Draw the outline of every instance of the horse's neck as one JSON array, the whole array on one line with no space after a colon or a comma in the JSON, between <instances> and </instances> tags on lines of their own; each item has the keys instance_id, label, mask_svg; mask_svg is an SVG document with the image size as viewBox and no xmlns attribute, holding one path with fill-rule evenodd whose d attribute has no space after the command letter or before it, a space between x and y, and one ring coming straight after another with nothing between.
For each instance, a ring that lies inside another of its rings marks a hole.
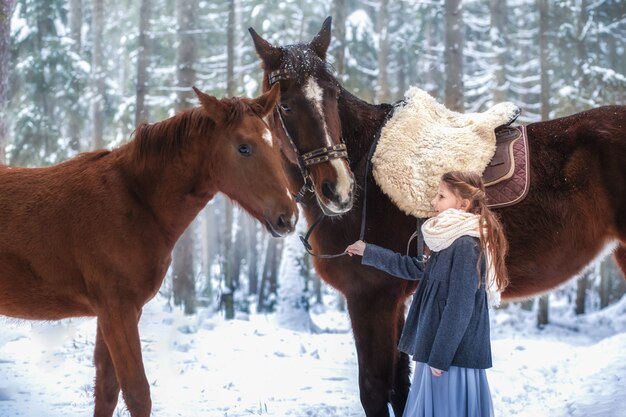
<instances>
[{"instance_id":1,"label":"horse's neck","mask_svg":"<svg viewBox=\"0 0 626 417\"><path fill-rule=\"evenodd\" d=\"M363 158L367 157L372 142L377 138L384 123L388 115L392 111L393 106L389 104L384 104L374 105L366 102L358 98L342 88L339 100L339 115L341 120L342 130L342 135L347 147L351 164L353 170L362 163Z\"/></svg>"},{"instance_id":2,"label":"horse's neck","mask_svg":"<svg viewBox=\"0 0 626 417\"><path fill-rule=\"evenodd\" d=\"M188 140L180 140L178 145L186 149L170 149L162 154L145 154L140 156L141 160L136 158L129 159L130 163L126 168L130 179L130 186L136 198L140 200L142 205L150 211L167 234L175 242L193 220L198 213L217 192L211 172L210 158L204 158L205 152L196 152L188 148L198 141ZM185 118L181 117L174 120L170 119L165 122L180 123L186 123ZM166 141L170 139L165 136L156 135L152 140L159 141ZM181 134L193 135L190 131ZM178 131L174 128L169 131ZM135 140L135 145L139 142Z\"/></svg>"}]
</instances>

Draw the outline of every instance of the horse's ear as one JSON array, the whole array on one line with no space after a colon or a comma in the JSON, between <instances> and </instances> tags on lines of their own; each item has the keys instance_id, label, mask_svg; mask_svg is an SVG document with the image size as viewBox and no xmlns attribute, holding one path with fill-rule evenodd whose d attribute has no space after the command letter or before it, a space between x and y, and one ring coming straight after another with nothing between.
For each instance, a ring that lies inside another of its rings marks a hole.
<instances>
[{"instance_id":1,"label":"horse's ear","mask_svg":"<svg viewBox=\"0 0 626 417\"><path fill-rule=\"evenodd\" d=\"M332 17L328 16L324 22L321 29L311 42L310 46L313 50L322 60L326 60L326 53L328 49L331 39L331 29Z\"/></svg>"},{"instance_id":2,"label":"horse's ear","mask_svg":"<svg viewBox=\"0 0 626 417\"><path fill-rule=\"evenodd\" d=\"M220 101L215 97L207 94L201 91L194 86L192 87L201 104L207 113L209 117L219 124L225 117L224 107Z\"/></svg>"},{"instance_id":3,"label":"horse's ear","mask_svg":"<svg viewBox=\"0 0 626 417\"><path fill-rule=\"evenodd\" d=\"M282 51L278 48L273 46L259 35L251 26L248 30L249 31L253 40L257 53L265 65L265 69L274 69L280 67L280 61L282 57Z\"/></svg>"},{"instance_id":4,"label":"horse's ear","mask_svg":"<svg viewBox=\"0 0 626 417\"><path fill-rule=\"evenodd\" d=\"M275 83L270 90L254 100L255 104L261 107L262 112L259 116L264 117L272 112L278 101L280 97L280 83Z\"/></svg>"}]
</instances>

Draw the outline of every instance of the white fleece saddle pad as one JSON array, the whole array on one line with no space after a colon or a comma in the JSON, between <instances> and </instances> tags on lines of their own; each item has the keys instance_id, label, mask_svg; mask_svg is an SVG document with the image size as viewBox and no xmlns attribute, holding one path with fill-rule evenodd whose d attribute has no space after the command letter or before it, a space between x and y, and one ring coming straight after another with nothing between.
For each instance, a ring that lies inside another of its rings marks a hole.
<instances>
[{"instance_id":1,"label":"white fleece saddle pad","mask_svg":"<svg viewBox=\"0 0 626 417\"><path fill-rule=\"evenodd\" d=\"M435 216L430 203L435 196L441 176L446 172L455 170L474 171L482 174L494 154L496 146L495 128L512 122L520 113L519 107L509 102L499 103L483 113L458 113L450 110L438 102L426 92L416 87L411 87L406 94L405 105L396 109L394 114L382 128L380 138L372 159L372 172L375 180L381 188L401 210L410 215L420 218Z\"/></svg>"}]
</instances>

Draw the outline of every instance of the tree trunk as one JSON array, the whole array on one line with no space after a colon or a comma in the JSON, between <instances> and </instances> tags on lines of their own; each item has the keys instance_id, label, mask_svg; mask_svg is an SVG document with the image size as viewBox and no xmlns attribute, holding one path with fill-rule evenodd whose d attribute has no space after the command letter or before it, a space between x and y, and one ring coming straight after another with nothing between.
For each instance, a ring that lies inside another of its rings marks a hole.
<instances>
[{"instance_id":1,"label":"tree trunk","mask_svg":"<svg viewBox=\"0 0 626 417\"><path fill-rule=\"evenodd\" d=\"M103 66L103 36L104 14L104 0L92 0L93 9L92 12L92 65L91 72L93 96L92 107L92 145L94 149L100 149L104 147L103 131L104 129L103 108L102 104L104 100L105 86L105 72Z\"/></svg>"},{"instance_id":2,"label":"tree trunk","mask_svg":"<svg viewBox=\"0 0 626 417\"><path fill-rule=\"evenodd\" d=\"M409 71L410 73L409 67L413 54L405 50L406 43L401 43L399 46L393 45L391 49L400 51L393 54L392 52L392 61L394 58L397 62L397 69L396 78L398 93L392 96L391 99L399 97L403 97L408 87ZM407 19L413 16L407 16L407 14L403 12L408 6L405 0L399 0L392 4L395 9L390 10L390 14L395 16L398 21L398 26L401 28L405 27L407 23Z\"/></svg>"},{"instance_id":3,"label":"tree trunk","mask_svg":"<svg viewBox=\"0 0 626 417\"><path fill-rule=\"evenodd\" d=\"M445 30L445 48L444 57L446 78L445 83L445 104L449 109L460 112L464 112L463 59L463 31L464 27L461 0L445 0L444 24Z\"/></svg>"},{"instance_id":4,"label":"tree trunk","mask_svg":"<svg viewBox=\"0 0 626 417\"><path fill-rule=\"evenodd\" d=\"M83 17L82 8L82 0L69 0L69 16L70 36L73 42L71 49L77 57L81 55L82 41L82 21ZM70 142L69 146L76 154L81 150L80 141L82 133L82 121L81 112L78 111L79 101L75 100L71 107L68 117L68 126ZM71 82L71 91L77 98L82 95L79 79L73 79Z\"/></svg>"},{"instance_id":5,"label":"tree trunk","mask_svg":"<svg viewBox=\"0 0 626 417\"><path fill-rule=\"evenodd\" d=\"M337 46L333 49L335 61L334 65L338 80L344 81L345 67L346 30L347 10L346 0L333 0L333 11L334 21L333 34Z\"/></svg>"},{"instance_id":6,"label":"tree trunk","mask_svg":"<svg viewBox=\"0 0 626 417\"><path fill-rule=\"evenodd\" d=\"M520 302L520 307L525 311L532 311L534 307L535 301L535 300L536 299L533 298Z\"/></svg>"},{"instance_id":7,"label":"tree trunk","mask_svg":"<svg viewBox=\"0 0 626 417\"><path fill-rule=\"evenodd\" d=\"M281 256L282 245L281 240L274 238L269 238L265 261L263 270L263 274L259 291L257 311L262 312L272 312L274 309L276 300L278 280L277 279L278 267Z\"/></svg>"},{"instance_id":8,"label":"tree trunk","mask_svg":"<svg viewBox=\"0 0 626 417\"><path fill-rule=\"evenodd\" d=\"M315 299L315 303L319 305L323 305L322 285L322 281L318 275L317 274L313 274L314 289Z\"/></svg>"},{"instance_id":9,"label":"tree trunk","mask_svg":"<svg viewBox=\"0 0 626 417\"><path fill-rule=\"evenodd\" d=\"M577 281L577 287L575 307L575 314L580 315L585 314L585 309L587 289L589 284L589 277L591 273L591 269L582 275Z\"/></svg>"},{"instance_id":10,"label":"tree trunk","mask_svg":"<svg viewBox=\"0 0 626 417\"><path fill-rule=\"evenodd\" d=\"M196 229L197 243L195 255L199 259L195 264L199 266L199 270L196 274L196 277L203 276L205 279L196 299L198 306L206 307L210 305L212 292L211 279L211 264L210 264L208 247L210 238L208 232L209 228L207 225L208 221L207 208L203 209L200 214L196 219L198 225L198 229ZM196 287L198 287L198 282L196 282Z\"/></svg>"},{"instance_id":11,"label":"tree trunk","mask_svg":"<svg viewBox=\"0 0 626 417\"><path fill-rule=\"evenodd\" d=\"M193 222L183 234L176 244L174 251L173 262L173 285L172 285L174 301L175 305L184 307L184 313L187 315L195 314L196 310L195 273L194 272L194 238L195 222Z\"/></svg>"},{"instance_id":12,"label":"tree trunk","mask_svg":"<svg viewBox=\"0 0 626 417\"><path fill-rule=\"evenodd\" d=\"M190 93L191 87L195 81L195 74L193 67L195 60L195 45L194 36L190 33L194 28L195 2L190 0L177 0L176 4L177 32L178 47L177 52L177 83L178 87L176 105L176 112L180 112L194 106ZM177 297L185 307L185 314L194 314L196 297L195 288L195 278L193 267L195 263L193 249L195 244L194 233L194 221L178 241L174 249L174 264L173 275L176 279L173 289L175 301Z\"/></svg>"},{"instance_id":13,"label":"tree trunk","mask_svg":"<svg viewBox=\"0 0 626 417\"><path fill-rule=\"evenodd\" d=\"M610 300L611 286L612 277L610 264L612 259L608 258L603 260L600 267L600 284L599 289L600 309L606 308L609 304Z\"/></svg>"},{"instance_id":14,"label":"tree trunk","mask_svg":"<svg viewBox=\"0 0 626 417\"><path fill-rule=\"evenodd\" d=\"M235 233L234 238L232 243L231 254L229 261L230 265L229 270L231 271L233 292L237 290L240 286L240 279L241 265L244 254L245 239L243 231L242 216L241 211L231 206L231 210L233 214L233 219L232 226Z\"/></svg>"},{"instance_id":15,"label":"tree trunk","mask_svg":"<svg viewBox=\"0 0 626 417\"><path fill-rule=\"evenodd\" d=\"M247 243L248 247L247 256L246 258L248 262L248 292L250 295L254 294L254 295L258 294L258 269L257 230L256 221L247 215L245 225L248 235Z\"/></svg>"},{"instance_id":16,"label":"tree trunk","mask_svg":"<svg viewBox=\"0 0 626 417\"><path fill-rule=\"evenodd\" d=\"M135 114L135 126L149 122L149 110L145 103L145 98L148 91L148 71L150 52L150 40L149 36L151 11L151 0L141 0L140 6L137 65L136 101Z\"/></svg>"},{"instance_id":17,"label":"tree trunk","mask_svg":"<svg viewBox=\"0 0 626 417\"><path fill-rule=\"evenodd\" d=\"M585 29L589 16L587 8L587 0L581 0L579 18L577 23L576 52L577 61L575 65L577 71L576 75L577 79L577 84L581 93L585 88L587 84L586 79L587 78L584 72L584 66L587 60L587 54L585 44L586 37L585 34Z\"/></svg>"},{"instance_id":18,"label":"tree trunk","mask_svg":"<svg viewBox=\"0 0 626 417\"><path fill-rule=\"evenodd\" d=\"M495 85L492 93L494 103L499 103L507 100L508 91L507 90L506 70L507 40L507 7L506 0L490 0L492 36L492 42L495 54L495 64L494 75ZM537 0L543 2L548 0Z\"/></svg>"},{"instance_id":19,"label":"tree trunk","mask_svg":"<svg viewBox=\"0 0 626 417\"><path fill-rule=\"evenodd\" d=\"M390 91L389 92L388 71L389 48L388 37L388 0L379 0L379 6L377 23L378 41L378 88L377 101L380 103L385 103L389 101Z\"/></svg>"},{"instance_id":20,"label":"tree trunk","mask_svg":"<svg viewBox=\"0 0 626 417\"><path fill-rule=\"evenodd\" d=\"M277 296L278 288L278 278L279 268L282 258L283 248L284 244L282 239L278 239L272 238L273 240L277 240L275 252L275 256L271 260L270 276L268 281L269 285L268 290L269 297L274 304Z\"/></svg>"},{"instance_id":21,"label":"tree trunk","mask_svg":"<svg viewBox=\"0 0 626 417\"><path fill-rule=\"evenodd\" d=\"M550 95L549 86L549 77L548 73L549 69L548 46L548 35L547 37L549 19L548 18L548 0L537 0L540 14L539 19L539 33L540 55L540 61L541 109L541 120L549 120L550 105L549 100Z\"/></svg>"},{"instance_id":22,"label":"tree trunk","mask_svg":"<svg viewBox=\"0 0 626 417\"><path fill-rule=\"evenodd\" d=\"M620 300L626 291L626 282L613 258L611 257L605 259L600 266L600 286L599 290L600 300L600 309L605 308L615 301Z\"/></svg>"},{"instance_id":23,"label":"tree trunk","mask_svg":"<svg viewBox=\"0 0 626 417\"><path fill-rule=\"evenodd\" d=\"M6 164L6 159L5 150L8 143L8 118L7 113L8 87L11 37L10 39L11 29L11 19L15 4L15 0L0 0L0 164Z\"/></svg>"},{"instance_id":24,"label":"tree trunk","mask_svg":"<svg viewBox=\"0 0 626 417\"><path fill-rule=\"evenodd\" d=\"M213 265L219 260L220 244L219 238L221 233L220 228L220 224L218 220L217 209L221 196L218 195L207 207L205 210L205 228L206 242L205 253L207 272L206 286L202 290L202 297L212 301L213 293L212 279L214 278L213 273Z\"/></svg>"},{"instance_id":25,"label":"tree trunk","mask_svg":"<svg viewBox=\"0 0 626 417\"><path fill-rule=\"evenodd\" d=\"M69 0L69 22L70 36L73 42L74 42L71 48L73 52L79 52L82 47L82 23L83 15L82 4L82 0Z\"/></svg>"},{"instance_id":26,"label":"tree trunk","mask_svg":"<svg viewBox=\"0 0 626 417\"><path fill-rule=\"evenodd\" d=\"M235 282L231 266L233 249L232 244L233 220L233 208L228 199L223 198L223 211L224 215L222 235L222 265L221 265L223 284L221 304L225 312L225 318L229 320L234 318L234 300Z\"/></svg>"},{"instance_id":27,"label":"tree trunk","mask_svg":"<svg viewBox=\"0 0 626 417\"><path fill-rule=\"evenodd\" d=\"M425 39L424 43L427 57L424 59L428 60L430 68L435 67L439 61L439 57L428 57L430 55L436 56L437 52L436 51L440 42L440 37L438 31L440 26L437 19L432 18L425 21ZM426 71L421 77L424 81L425 89L430 95L437 99L441 99L442 74L438 71L434 71L431 69Z\"/></svg>"},{"instance_id":28,"label":"tree trunk","mask_svg":"<svg viewBox=\"0 0 626 417\"><path fill-rule=\"evenodd\" d=\"M193 86L196 80L196 74L194 69L194 65L196 60L196 36L192 33L196 26L195 17L197 12L195 0L176 0L177 38L178 45L177 52L177 63L176 70L178 91L177 92L176 111L179 112L195 105L195 96L191 87Z\"/></svg>"},{"instance_id":29,"label":"tree trunk","mask_svg":"<svg viewBox=\"0 0 626 417\"><path fill-rule=\"evenodd\" d=\"M539 298L539 307L537 319L537 327L542 328L549 323L549 294L545 294Z\"/></svg>"},{"instance_id":30,"label":"tree trunk","mask_svg":"<svg viewBox=\"0 0 626 417\"><path fill-rule=\"evenodd\" d=\"M235 12L235 0L228 0L227 41L227 95L230 97L234 96L236 92L236 81L234 75L235 51L235 41L236 37L235 33L236 29Z\"/></svg>"}]
</instances>

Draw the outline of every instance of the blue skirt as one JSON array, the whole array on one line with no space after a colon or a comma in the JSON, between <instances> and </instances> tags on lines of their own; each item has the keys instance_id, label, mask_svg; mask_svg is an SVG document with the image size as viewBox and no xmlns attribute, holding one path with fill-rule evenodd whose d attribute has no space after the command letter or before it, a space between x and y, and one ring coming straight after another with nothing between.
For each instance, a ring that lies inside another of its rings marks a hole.
<instances>
[{"instance_id":1,"label":"blue skirt","mask_svg":"<svg viewBox=\"0 0 626 417\"><path fill-rule=\"evenodd\" d=\"M415 370L403 417L494 417L493 406L485 370L481 369L462 368L453 366L440 377L433 376L428 365L417 361Z\"/></svg>"}]
</instances>

